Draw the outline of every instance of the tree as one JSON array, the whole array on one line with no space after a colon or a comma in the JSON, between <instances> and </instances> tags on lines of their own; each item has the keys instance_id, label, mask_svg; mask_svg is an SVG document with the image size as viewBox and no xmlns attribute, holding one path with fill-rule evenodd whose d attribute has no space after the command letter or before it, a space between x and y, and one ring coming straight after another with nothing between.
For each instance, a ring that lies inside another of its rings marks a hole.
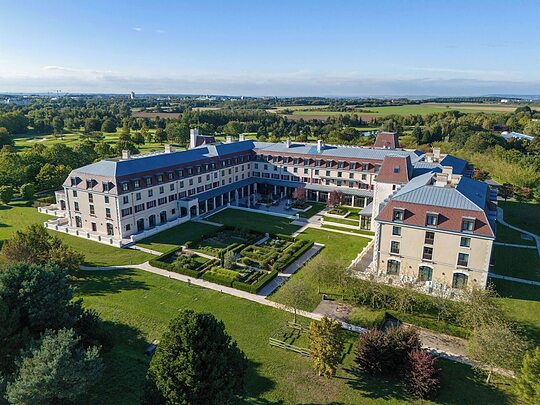
<instances>
[{"instance_id":1,"label":"tree","mask_svg":"<svg viewBox=\"0 0 540 405\"><path fill-rule=\"evenodd\" d=\"M461 312L461 323L466 327L472 329L479 327L486 324L490 324L494 320L503 318L501 307L495 300L497 295L492 286L488 285L485 289L474 287L466 292L463 300L463 304Z\"/></svg>"},{"instance_id":2,"label":"tree","mask_svg":"<svg viewBox=\"0 0 540 405\"><path fill-rule=\"evenodd\" d=\"M384 332L378 329L373 328L361 334L357 345L355 361L360 369L371 374L390 374L399 372L403 370L407 363L409 353L413 350L417 350L421 348L421 344L418 333L414 328L396 327Z\"/></svg>"},{"instance_id":3,"label":"tree","mask_svg":"<svg viewBox=\"0 0 540 405\"><path fill-rule=\"evenodd\" d=\"M171 121L166 124L165 132L166 138L170 143L187 144L189 141L189 126L185 123L181 123L177 121ZM159 142L164 143L165 139L163 139L163 134L160 133L160 138ZM156 141L158 141L158 135L156 131Z\"/></svg>"},{"instance_id":4,"label":"tree","mask_svg":"<svg viewBox=\"0 0 540 405\"><path fill-rule=\"evenodd\" d=\"M39 186L41 190L50 190L59 189L71 171L71 168L63 165L64 164L54 165L49 163L45 163L41 168L39 172L36 177L36 182Z\"/></svg>"},{"instance_id":5,"label":"tree","mask_svg":"<svg viewBox=\"0 0 540 405\"><path fill-rule=\"evenodd\" d=\"M85 349L81 347L80 340L71 329L62 329L58 331L46 331L39 342L33 344L31 348L23 354L17 365L14 381L8 384L6 391L6 398L10 403L17 404L51 403L72 402L80 399L87 394L90 388L99 382L104 368L103 363L99 355L99 349L94 346Z\"/></svg>"},{"instance_id":6,"label":"tree","mask_svg":"<svg viewBox=\"0 0 540 405\"><path fill-rule=\"evenodd\" d=\"M528 352L524 357L522 366L519 374L514 384L514 390L517 397L525 403L533 405L540 403L540 347L536 347L536 348Z\"/></svg>"},{"instance_id":7,"label":"tree","mask_svg":"<svg viewBox=\"0 0 540 405\"><path fill-rule=\"evenodd\" d=\"M306 199L306 192L304 187L299 187L295 188L292 195L293 199L294 199L300 202L304 202Z\"/></svg>"},{"instance_id":8,"label":"tree","mask_svg":"<svg viewBox=\"0 0 540 405\"><path fill-rule=\"evenodd\" d=\"M408 353L408 361L405 381L407 384L407 389L413 398L420 399L426 399L434 396L440 387L440 380L439 378L440 370L437 366L437 362L436 358L427 353L425 350L419 350L415 349Z\"/></svg>"},{"instance_id":9,"label":"tree","mask_svg":"<svg viewBox=\"0 0 540 405\"><path fill-rule=\"evenodd\" d=\"M296 323L297 321L297 310L305 306L309 302L310 296L308 288L303 282L295 278L293 278L288 280L285 284L280 287L279 292L283 304L289 307L293 308L294 315L293 322Z\"/></svg>"},{"instance_id":10,"label":"tree","mask_svg":"<svg viewBox=\"0 0 540 405\"><path fill-rule=\"evenodd\" d=\"M507 199L512 197L514 193L513 192L512 185L508 183L503 183L498 189L498 195L506 201L507 201Z\"/></svg>"},{"instance_id":11,"label":"tree","mask_svg":"<svg viewBox=\"0 0 540 405\"><path fill-rule=\"evenodd\" d=\"M242 123L238 121L229 121L223 128L223 133L227 135L235 136L241 133L243 129Z\"/></svg>"},{"instance_id":12,"label":"tree","mask_svg":"<svg viewBox=\"0 0 540 405\"><path fill-rule=\"evenodd\" d=\"M64 120L59 116L55 116L52 120L52 127L55 134L62 134L64 127Z\"/></svg>"},{"instance_id":13,"label":"tree","mask_svg":"<svg viewBox=\"0 0 540 405\"><path fill-rule=\"evenodd\" d=\"M2 203L7 205L12 200L14 193L14 189L10 186L0 186L0 200Z\"/></svg>"},{"instance_id":14,"label":"tree","mask_svg":"<svg viewBox=\"0 0 540 405\"><path fill-rule=\"evenodd\" d=\"M86 132L99 131L101 128L101 123L99 119L95 118L86 118L84 122L84 131Z\"/></svg>"},{"instance_id":15,"label":"tree","mask_svg":"<svg viewBox=\"0 0 540 405\"><path fill-rule=\"evenodd\" d=\"M329 193L328 198L327 205L330 207L335 207L343 204L344 199L344 195L342 192L338 191L333 191Z\"/></svg>"},{"instance_id":16,"label":"tree","mask_svg":"<svg viewBox=\"0 0 540 405\"><path fill-rule=\"evenodd\" d=\"M519 369L524 352L526 349L526 342L516 333L508 322L499 318L495 318L488 322L484 322L474 329L472 334L467 344L467 351L469 356L478 363L474 365L480 372L487 372L486 383L489 383L493 370L496 368L515 370Z\"/></svg>"},{"instance_id":17,"label":"tree","mask_svg":"<svg viewBox=\"0 0 540 405\"><path fill-rule=\"evenodd\" d=\"M14 141L10 134L9 133L6 128L2 127L0 127L0 148L6 145L10 146L14 146Z\"/></svg>"},{"instance_id":18,"label":"tree","mask_svg":"<svg viewBox=\"0 0 540 405\"><path fill-rule=\"evenodd\" d=\"M237 401L237 396L242 395L244 388L244 380L247 367L247 359L237 345L226 332L223 322L216 320L213 315L206 313L197 313L191 310L184 310L171 321L168 329L163 336L149 367L147 375L147 387L148 395L153 397L160 396L163 402L171 403L208 404L214 403L229 404Z\"/></svg>"},{"instance_id":19,"label":"tree","mask_svg":"<svg viewBox=\"0 0 540 405\"><path fill-rule=\"evenodd\" d=\"M21 262L41 264L53 263L66 270L72 272L77 271L84 258L83 254L76 251L67 245L63 244L62 240L56 236L51 235L39 224L33 224L22 231L16 231L14 235L9 239L5 241L2 247L2 253L10 263Z\"/></svg>"},{"instance_id":20,"label":"tree","mask_svg":"<svg viewBox=\"0 0 540 405\"><path fill-rule=\"evenodd\" d=\"M325 316L319 322L315 321L310 322L309 334L310 344L309 343L310 354L313 359L312 366L318 372L319 376L331 377L335 375L337 367L341 360L342 353L344 348L344 342L341 331L341 326L340 322L330 319Z\"/></svg>"},{"instance_id":21,"label":"tree","mask_svg":"<svg viewBox=\"0 0 540 405\"><path fill-rule=\"evenodd\" d=\"M113 119L109 118L108 118L104 120L101 126L101 132L111 133L116 132L117 128L117 124L116 123Z\"/></svg>"},{"instance_id":22,"label":"tree","mask_svg":"<svg viewBox=\"0 0 540 405\"><path fill-rule=\"evenodd\" d=\"M135 132L132 138L133 142L137 145L144 145L145 141L145 139L141 132Z\"/></svg>"},{"instance_id":23,"label":"tree","mask_svg":"<svg viewBox=\"0 0 540 405\"><path fill-rule=\"evenodd\" d=\"M164 143L167 139L167 134L164 129L160 128L158 128L155 133L154 136L155 143L156 142L161 143Z\"/></svg>"},{"instance_id":24,"label":"tree","mask_svg":"<svg viewBox=\"0 0 540 405\"><path fill-rule=\"evenodd\" d=\"M26 200L32 200L34 196L35 192L35 187L33 183L24 183L20 188L20 193L22 197Z\"/></svg>"},{"instance_id":25,"label":"tree","mask_svg":"<svg viewBox=\"0 0 540 405\"><path fill-rule=\"evenodd\" d=\"M224 253L223 260L223 267L227 269L233 269L236 264L236 255L233 251L228 251Z\"/></svg>"}]
</instances>

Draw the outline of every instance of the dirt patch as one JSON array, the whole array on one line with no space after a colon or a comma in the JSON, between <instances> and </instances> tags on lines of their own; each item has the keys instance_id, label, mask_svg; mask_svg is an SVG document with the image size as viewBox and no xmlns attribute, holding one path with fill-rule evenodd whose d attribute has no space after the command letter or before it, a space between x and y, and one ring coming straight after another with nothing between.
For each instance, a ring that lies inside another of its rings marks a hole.
<instances>
[{"instance_id":1,"label":"dirt patch","mask_svg":"<svg viewBox=\"0 0 540 405\"><path fill-rule=\"evenodd\" d=\"M349 318L352 311L352 306L348 304L338 303L340 302L326 300L322 300L316 308L315 307L314 313L322 314L330 318L337 319L346 322Z\"/></svg>"},{"instance_id":2,"label":"dirt patch","mask_svg":"<svg viewBox=\"0 0 540 405\"><path fill-rule=\"evenodd\" d=\"M154 118L158 117L163 118L170 118L177 119L181 117L181 113L163 112L144 112L140 111L138 112L134 112L132 113L132 117L139 118Z\"/></svg>"}]
</instances>

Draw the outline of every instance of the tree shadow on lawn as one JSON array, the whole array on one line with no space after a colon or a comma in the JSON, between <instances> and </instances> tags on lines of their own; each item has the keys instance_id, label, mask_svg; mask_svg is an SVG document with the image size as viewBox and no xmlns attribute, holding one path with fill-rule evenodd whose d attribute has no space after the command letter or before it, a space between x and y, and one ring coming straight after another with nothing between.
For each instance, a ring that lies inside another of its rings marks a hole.
<instances>
[{"instance_id":1,"label":"tree shadow on lawn","mask_svg":"<svg viewBox=\"0 0 540 405\"><path fill-rule=\"evenodd\" d=\"M111 336L113 343L111 350L102 353L105 366L103 377L99 384L94 388L91 397L87 403L140 403L144 389L146 372L151 358L143 354L149 343L141 334L139 330L128 325L116 322L104 321L104 327Z\"/></svg>"},{"instance_id":2,"label":"tree shadow on lawn","mask_svg":"<svg viewBox=\"0 0 540 405\"><path fill-rule=\"evenodd\" d=\"M362 372L354 367L344 368L344 369L351 377L338 376L335 378L345 379L347 384L352 388L359 391L367 398L373 399L396 400L394 399L404 400L408 399L403 383L397 378L389 376L373 376Z\"/></svg>"},{"instance_id":3,"label":"tree shadow on lawn","mask_svg":"<svg viewBox=\"0 0 540 405\"><path fill-rule=\"evenodd\" d=\"M136 275L136 270L130 269L118 269L118 270L88 271L80 270L74 283L78 294L82 295L97 296L103 296L112 293L117 293L122 291L135 290L148 290L149 288L146 282L136 280L131 276Z\"/></svg>"},{"instance_id":4,"label":"tree shadow on lawn","mask_svg":"<svg viewBox=\"0 0 540 405\"><path fill-rule=\"evenodd\" d=\"M252 404L282 404L284 401L278 401L276 402L259 398L262 394L275 388L276 382L260 374L258 370L261 364L250 359L248 359L248 369L246 375L246 398L246 402Z\"/></svg>"}]
</instances>

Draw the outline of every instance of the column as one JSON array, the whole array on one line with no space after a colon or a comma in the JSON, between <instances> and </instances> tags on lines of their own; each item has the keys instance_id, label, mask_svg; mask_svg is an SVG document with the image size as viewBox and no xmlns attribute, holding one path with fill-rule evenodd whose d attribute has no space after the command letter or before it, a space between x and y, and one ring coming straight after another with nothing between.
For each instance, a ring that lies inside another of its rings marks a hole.
<instances>
[{"instance_id":1,"label":"column","mask_svg":"<svg viewBox=\"0 0 540 405\"><path fill-rule=\"evenodd\" d=\"M355 197L356 196L352 195L352 206L355 207Z\"/></svg>"}]
</instances>

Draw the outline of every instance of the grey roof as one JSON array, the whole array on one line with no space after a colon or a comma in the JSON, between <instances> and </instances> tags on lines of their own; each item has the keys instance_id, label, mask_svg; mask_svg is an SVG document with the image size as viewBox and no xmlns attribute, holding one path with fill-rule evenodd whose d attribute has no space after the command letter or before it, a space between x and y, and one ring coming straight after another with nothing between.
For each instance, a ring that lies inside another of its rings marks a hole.
<instances>
[{"instance_id":1,"label":"grey roof","mask_svg":"<svg viewBox=\"0 0 540 405\"><path fill-rule=\"evenodd\" d=\"M132 156L130 159L124 160L117 158L107 159L78 168L74 172L92 175L109 177L133 175L145 171L157 170L164 168L202 160L209 157L214 157L232 154L253 149L254 145L253 141L249 140L240 142L203 145L192 149L181 151L176 151L168 153L164 152L151 153Z\"/></svg>"},{"instance_id":2,"label":"grey roof","mask_svg":"<svg viewBox=\"0 0 540 405\"><path fill-rule=\"evenodd\" d=\"M384 161L384 157L388 155L409 156L413 162L419 160L420 156L414 151L410 151L398 149L390 149L366 147L333 145L324 145L322 151L318 153L316 144L310 144L292 143L288 148L284 142L282 143L254 142L256 150L257 149L270 154L275 153L293 153L307 155L314 155L314 157L329 158L333 157L338 158L352 158Z\"/></svg>"},{"instance_id":3,"label":"grey roof","mask_svg":"<svg viewBox=\"0 0 540 405\"><path fill-rule=\"evenodd\" d=\"M407 184L397 191L391 198L392 200L413 203L477 211L484 211L488 191L488 187L485 183L462 176L459 181L456 187L443 187L432 185L432 181L434 174L430 172L414 178Z\"/></svg>"}]
</instances>

